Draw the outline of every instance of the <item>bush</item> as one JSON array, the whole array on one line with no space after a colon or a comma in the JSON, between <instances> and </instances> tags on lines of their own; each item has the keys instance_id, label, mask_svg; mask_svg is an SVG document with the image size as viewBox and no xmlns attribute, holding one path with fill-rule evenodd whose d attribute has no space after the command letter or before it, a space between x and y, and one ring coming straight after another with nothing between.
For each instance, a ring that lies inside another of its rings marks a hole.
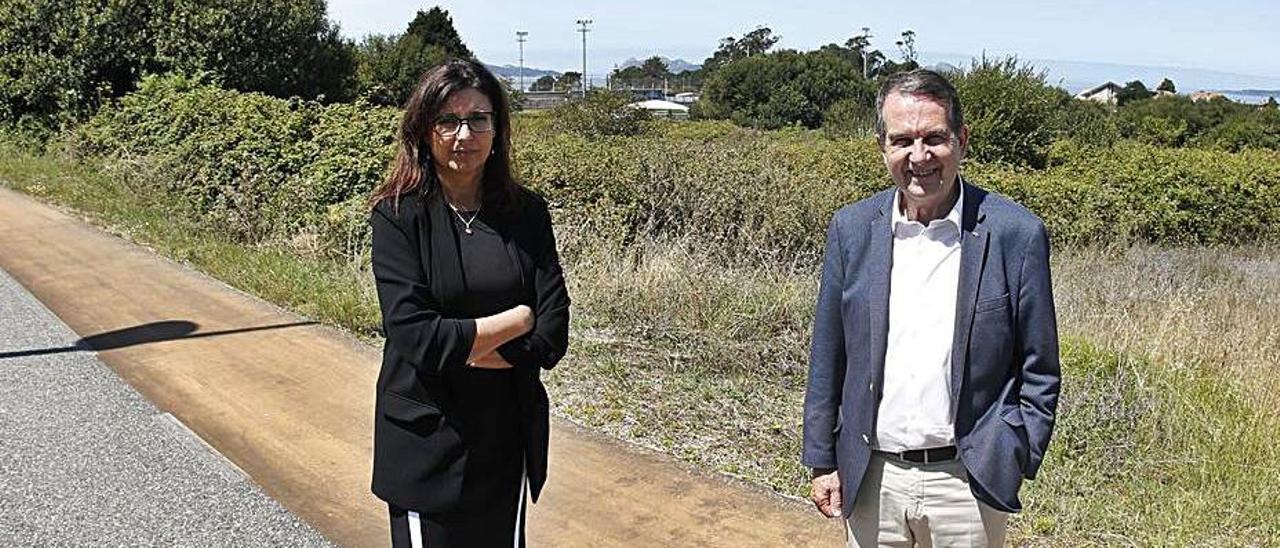
<instances>
[{"instance_id":1,"label":"bush","mask_svg":"<svg viewBox=\"0 0 1280 548\"><path fill-rule=\"evenodd\" d=\"M210 224L243 241L258 241L272 236L287 237L328 220L328 206L368 194L387 164L397 111L362 104L324 106L314 102L277 99L260 94L231 92L187 76L145 77L138 91L105 108L73 134L71 147L79 153L145 156L160 159L173 178L167 191Z\"/></svg>"},{"instance_id":2,"label":"bush","mask_svg":"<svg viewBox=\"0 0 1280 548\"><path fill-rule=\"evenodd\" d=\"M552 117L559 128L590 137L613 136L633 136L643 134L649 126L652 118L648 111L630 106L631 100L627 94L598 89L589 91L584 100L560 104L552 110Z\"/></svg>"},{"instance_id":3,"label":"bush","mask_svg":"<svg viewBox=\"0 0 1280 548\"><path fill-rule=\"evenodd\" d=\"M839 138L874 136L874 130L876 115L874 105L869 105L862 101L851 99L843 99L833 104L824 115L822 130L827 136Z\"/></svg>"},{"instance_id":4,"label":"bush","mask_svg":"<svg viewBox=\"0 0 1280 548\"><path fill-rule=\"evenodd\" d=\"M831 139L818 132L795 129L767 132L735 127L725 122L635 122L616 95L592 94L587 101L546 116L517 116L513 152L518 179L549 197L560 223L608 241L626 242L644 238L691 238L709 254L725 259L760 258L787 262L816 257L822 248L826 225L836 208L890 186L874 139ZM389 157L398 110L361 103L329 106L225 91L187 77L145 79L141 89L98 114L74 135L74 149L87 153L149 156L161 160L173 174L173 184L165 189L211 226L246 240L316 238L327 253L354 254L367 236L361 201L378 180ZM1058 243L1104 243L1140 240L1162 243L1236 243L1272 240L1280 236L1280 153L1253 149L1238 153L1123 143L1107 150L1060 139L1045 149L1053 164L1041 171L969 160L964 171L973 182L1016 199L1043 217ZM637 136L609 135L632 131L638 125L646 130Z\"/></svg>"},{"instance_id":5,"label":"bush","mask_svg":"<svg viewBox=\"0 0 1280 548\"><path fill-rule=\"evenodd\" d=\"M951 79L961 99L966 121L970 129L970 156L979 161L1004 163L1009 165L1042 168L1047 164L1047 149L1054 138L1065 133L1059 114L1073 101L1065 91L1046 85L1044 73L1029 65L1020 63L1015 56L1001 59L974 60L971 67Z\"/></svg>"},{"instance_id":6,"label":"bush","mask_svg":"<svg viewBox=\"0 0 1280 548\"><path fill-rule=\"evenodd\" d=\"M1275 110L1233 102L1221 98L1198 102L1185 97L1160 97L1127 104L1118 111L1118 126L1123 136L1148 143L1172 147L1195 146L1220 149L1236 152L1249 148L1280 150L1280 115Z\"/></svg>"}]
</instances>

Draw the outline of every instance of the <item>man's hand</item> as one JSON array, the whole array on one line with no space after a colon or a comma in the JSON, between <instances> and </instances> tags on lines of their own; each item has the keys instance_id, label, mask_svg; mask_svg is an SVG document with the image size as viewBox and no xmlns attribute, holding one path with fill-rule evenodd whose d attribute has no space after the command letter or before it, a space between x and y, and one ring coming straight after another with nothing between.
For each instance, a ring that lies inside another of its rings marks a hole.
<instances>
[{"instance_id":1,"label":"man's hand","mask_svg":"<svg viewBox=\"0 0 1280 548\"><path fill-rule=\"evenodd\" d=\"M840 481L837 470L814 469L811 490L811 498L821 513L829 518L834 518L842 515L842 501Z\"/></svg>"}]
</instances>

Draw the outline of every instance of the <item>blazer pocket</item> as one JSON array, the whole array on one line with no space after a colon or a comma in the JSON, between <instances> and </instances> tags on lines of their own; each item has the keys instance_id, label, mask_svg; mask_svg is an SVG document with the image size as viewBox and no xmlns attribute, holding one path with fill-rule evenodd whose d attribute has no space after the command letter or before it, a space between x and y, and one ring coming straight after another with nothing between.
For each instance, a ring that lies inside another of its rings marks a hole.
<instances>
[{"instance_id":1,"label":"blazer pocket","mask_svg":"<svg viewBox=\"0 0 1280 548\"><path fill-rule=\"evenodd\" d=\"M1024 427L1025 424L1023 415L1022 415L1020 406L1010 406L1004 406L1000 413L1001 418L1008 424L1011 426L1020 427Z\"/></svg>"},{"instance_id":2,"label":"blazer pocket","mask_svg":"<svg viewBox=\"0 0 1280 548\"><path fill-rule=\"evenodd\" d=\"M431 419L439 418L442 414L438 407L433 404L412 399L394 392L384 391L382 401L382 413L389 418L405 422L416 422Z\"/></svg>"},{"instance_id":3,"label":"blazer pocket","mask_svg":"<svg viewBox=\"0 0 1280 548\"><path fill-rule=\"evenodd\" d=\"M978 300L975 305L975 313L979 313L998 310L1008 307L1009 293L1006 292L1000 296L992 298Z\"/></svg>"}]
</instances>

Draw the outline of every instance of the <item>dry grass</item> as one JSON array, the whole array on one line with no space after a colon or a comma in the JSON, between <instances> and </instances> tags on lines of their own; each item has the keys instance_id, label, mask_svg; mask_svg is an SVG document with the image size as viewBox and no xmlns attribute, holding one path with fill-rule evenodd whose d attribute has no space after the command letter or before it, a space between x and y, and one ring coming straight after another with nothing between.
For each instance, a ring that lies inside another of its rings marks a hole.
<instances>
[{"instance_id":1,"label":"dry grass","mask_svg":"<svg viewBox=\"0 0 1280 548\"><path fill-rule=\"evenodd\" d=\"M1221 371L1222 382L1240 386L1260 401L1273 403L1261 407L1275 413L1280 396L1280 250L1271 247L1162 249L1146 245L1117 249L1079 249L1057 252L1053 266L1060 328L1064 335L1076 336L1118 353L1146 357L1176 371L1199 366Z\"/></svg>"},{"instance_id":2,"label":"dry grass","mask_svg":"<svg viewBox=\"0 0 1280 548\"><path fill-rule=\"evenodd\" d=\"M1273 440L1280 418L1257 410L1276 379L1274 289L1280 281L1280 257L1263 249L1164 250L1139 247L1117 251L1077 250L1060 253L1054 265L1063 344L1064 390L1057 433L1042 477L1024 491L1027 511L1014 520L1013 540L1030 545L1161 545L1266 546L1280 531L1280 452ZM648 242L623 246L594 245L568 237L565 248L578 322L569 360L549 378L557 411L585 424L698 465L768 485L783 494L802 495L808 474L798 463L809 328L816 286L813 265L742 264L724 260L692 241ZM1243 348L1231 341L1241 338L1262 341L1257 348Z\"/></svg>"}]
</instances>

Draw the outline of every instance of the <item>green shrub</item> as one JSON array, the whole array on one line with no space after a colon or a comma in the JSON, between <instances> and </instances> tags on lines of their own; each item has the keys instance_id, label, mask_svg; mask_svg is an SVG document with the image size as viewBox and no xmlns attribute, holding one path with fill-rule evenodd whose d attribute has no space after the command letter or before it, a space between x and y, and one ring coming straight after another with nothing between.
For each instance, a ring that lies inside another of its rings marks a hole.
<instances>
[{"instance_id":1,"label":"green shrub","mask_svg":"<svg viewBox=\"0 0 1280 548\"><path fill-rule=\"evenodd\" d=\"M615 96L593 95L586 103L545 115L517 115L513 151L517 177L552 200L558 221L607 241L628 242L643 238L694 238L709 253L729 260L762 257L788 261L814 257L821 251L827 222L838 207L890 186L874 139L833 139L809 130L758 131L719 122L618 121L611 113L631 113ZM168 191L212 227L247 241L305 239L325 253L354 256L367 236L361 200L378 181L389 158L398 110L366 104L328 105L229 92L183 76L145 79L141 89L101 112L76 132L69 145L79 152L154 157L173 173ZM1158 242L1163 243L1230 243L1264 241L1280 236L1280 153L1263 149L1233 153L1204 149L1172 149L1129 142L1105 148L1063 138L1044 147L1047 168L1037 169L970 160L964 170L970 181L1012 197L1042 216L1058 243ZM641 124L646 132L632 137L608 134L631 127Z\"/></svg>"},{"instance_id":2,"label":"green shrub","mask_svg":"<svg viewBox=\"0 0 1280 548\"><path fill-rule=\"evenodd\" d=\"M975 160L1038 168L1047 164L1047 148L1056 136L1064 133L1064 128L1058 127L1059 113L1073 100L1064 91L1046 84L1044 73L1027 64L1020 63L1015 56L1001 59L974 60L972 66L951 79L961 99L966 122L970 129L970 153Z\"/></svg>"},{"instance_id":3,"label":"green shrub","mask_svg":"<svg viewBox=\"0 0 1280 548\"><path fill-rule=\"evenodd\" d=\"M868 105L863 101L851 99L843 99L834 103L824 115L822 130L826 135L837 138L848 137L864 137L873 136L876 116L874 105Z\"/></svg>"},{"instance_id":4,"label":"green shrub","mask_svg":"<svg viewBox=\"0 0 1280 548\"><path fill-rule=\"evenodd\" d=\"M1185 97L1159 97L1127 104L1117 112L1117 125L1123 136L1148 143L1172 147L1197 146L1237 152L1247 148L1280 150L1280 115L1273 109L1232 102L1222 98L1197 102Z\"/></svg>"},{"instance_id":5,"label":"green shrub","mask_svg":"<svg viewBox=\"0 0 1280 548\"><path fill-rule=\"evenodd\" d=\"M590 90L584 100L564 103L554 108L551 115L557 128L589 137L616 136L633 136L643 134L649 126L652 116L646 110L629 106L632 101L626 94L603 90Z\"/></svg>"}]
</instances>

